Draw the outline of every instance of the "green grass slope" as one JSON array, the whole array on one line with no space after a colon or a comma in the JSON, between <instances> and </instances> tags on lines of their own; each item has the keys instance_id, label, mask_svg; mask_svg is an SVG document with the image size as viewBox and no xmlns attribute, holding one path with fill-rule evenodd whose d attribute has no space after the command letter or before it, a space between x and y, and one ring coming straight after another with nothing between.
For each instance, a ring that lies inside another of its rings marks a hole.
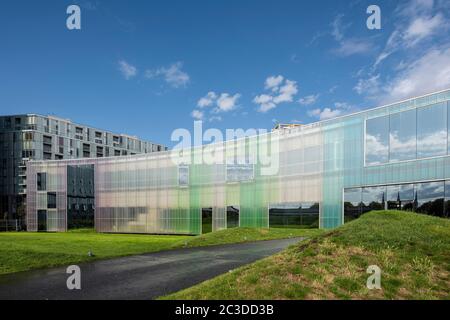
<instances>
[{"instance_id":1,"label":"green grass slope","mask_svg":"<svg viewBox=\"0 0 450 320\"><path fill-rule=\"evenodd\" d=\"M392 211L376 211L364 215L360 218L339 228L299 243L278 254L166 297L164 299L450 299L450 220L404 212ZM369 290L366 286L368 275L366 271L369 265L378 265L381 269L381 290Z\"/></svg>"},{"instance_id":2,"label":"green grass slope","mask_svg":"<svg viewBox=\"0 0 450 320\"><path fill-rule=\"evenodd\" d=\"M0 233L0 275L27 270L73 264L102 259L180 248L243 242L313 235L319 233L321 230L299 229L259 229L237 228L207 234L200 236L142 235L122 234L104 234L96 233L92 230L77 230L64 233L46 233L8 232ZM94 257L87 256L89 251L94 252Z\"/></svg>"}]
</instances>

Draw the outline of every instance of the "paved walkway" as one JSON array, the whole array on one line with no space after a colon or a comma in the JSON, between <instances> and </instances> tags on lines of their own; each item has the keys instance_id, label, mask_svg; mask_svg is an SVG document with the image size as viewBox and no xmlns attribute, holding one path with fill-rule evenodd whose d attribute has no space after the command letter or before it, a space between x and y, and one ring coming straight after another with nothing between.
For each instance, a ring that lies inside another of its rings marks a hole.
<instances>
[{"instance_id":1,"label":"paved walkway","mask_svg":"<svg viewBox=\"0 0 450 320\"><path fill-rule=\"evenodd\" d=\"M277 253L288 246L301 240L301 237L291 239L275 240L236 244L174 250L113 259L80 264L81 272L81 290L68 290L66 284L67 278L66 267L32 271L0 276L0 299L133 299L151 299L189 287L238 267Z\"/></svg>"}]
</instances>

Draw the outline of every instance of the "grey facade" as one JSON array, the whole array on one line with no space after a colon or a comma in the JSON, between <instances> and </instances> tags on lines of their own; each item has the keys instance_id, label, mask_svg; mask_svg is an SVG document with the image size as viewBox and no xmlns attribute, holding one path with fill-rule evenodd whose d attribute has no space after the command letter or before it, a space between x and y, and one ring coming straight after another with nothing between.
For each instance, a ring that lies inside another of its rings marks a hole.
<instances>
[{"instance_id":1,"label":"grey facade","mask_svg":"<svg viewBox=\"0 0 450 320\"><path fill-rule=\"evenodd\" d=\"M24 218L27 188L26 181L26 163L30 160L54 160L119 156L164 151L168 149L163 145L141 140L136 137L114 133L75 123L67 119L63 119L51 116L45 116L33 114L16 115L0 116L0 219L9 219Z\"/></svg>"}]
</instances>

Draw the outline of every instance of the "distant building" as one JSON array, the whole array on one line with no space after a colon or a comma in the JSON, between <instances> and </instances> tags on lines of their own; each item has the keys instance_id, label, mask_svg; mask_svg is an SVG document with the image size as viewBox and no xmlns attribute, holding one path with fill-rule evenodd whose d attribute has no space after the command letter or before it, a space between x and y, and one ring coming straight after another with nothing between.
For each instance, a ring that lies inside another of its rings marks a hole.
<instances>
[{"instance_id":1,"label":"distant building","mask_svg":"<svg viewBox=\"0 0 450 320\"><path fill-rule=\"evenodd\" d=\"M30 160L53 160L107 157L156 152L168 150L165 146L141 140L136 137L114 133L79 124L74 123L69 120L50 116L44 116L33 114L0 116L0 219L13 219L25 217L25 200L27 188L26 181L26 163Z\"/></svg>"}]
</instances>

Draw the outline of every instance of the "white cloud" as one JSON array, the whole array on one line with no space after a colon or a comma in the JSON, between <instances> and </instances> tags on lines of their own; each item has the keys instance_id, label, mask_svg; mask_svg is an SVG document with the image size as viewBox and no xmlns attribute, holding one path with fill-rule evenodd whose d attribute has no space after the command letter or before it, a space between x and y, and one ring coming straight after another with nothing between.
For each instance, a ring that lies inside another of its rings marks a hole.
<instances>
[{"instance_id":1,"label":"white cloud","mask_svg":"<svg viewBox=\"0 0 450 320\"><path fill-rule=\"evenodd\" d=\"M274 103L277 104L285 102L291 102L293 101L293 97L298 93L298 90L296 81L293 81L286 79L285 83L283 86L279 87L278 91L279 95L275 96L273 99Z\"/></svg>"},{"instance_id":2,"label":"white cloud","mask_svg":"<svg viewBox=\"0 0 450 320\"><path fill-rule=\"evenodd\" d=\"M198 107L203 108L211 106L214 103L217 98L217 96L215 92L211 91L212 92L208 92L206 96L205 96L200 99L199 100L197 104Z\"/></svg>"},{"instance_id":3,"label":"white cloud","mask_svg":"<svg viewBox=\"0 0 450 320\"><path fill-rule=\"evenodd\" d=\"M121 60L118 62L119 66L119 70L125 78L127 80L128 80L136 76L137 74L137 68L134 66L128 63L124 60Z\"/></svg>"},{"instance_id":4,"label":"white cloud","mask_svg":"<svg viewBox=\"0 0 450 320\"><path fill-rule=\"evenodd\" d=\"M385 103L399 100L431 92L445 89L450 87L450 45L446 48L441 49L435 48L431 49L418 59L412 62L398 74L395 78L382 88L383 94L381 98L381 102Z\"/></svg>"},{"instance_id":5,"label":"white cloud","mask_svg":"<svg viewBox=\"0 0 450 320\"><path fill-rule=\"evenodd\" d=\"M316 103L319 97L319 94L314 94L316 95L309 95L299 99L298 102L302 105L306 106L311 105Z\"/></svg>"},{"instance_id":6,"label":"white cloud","mask_svg":"<svg viewBox=\"0 0 450 320\"><path fill-rule=\"evenodd\" d=\"M378 93L379 93L380 87L380 74L378 74L365 79L362 78L358 80L358 82L354 88L354 89L357 93L361 95L364 94L372 97Z\"/></svg>"},{"instance_id":7,"label":"white cloud","mask_svg":"<svg viewBox=\"0 0 450 320\"><path fill-rule=\"evenodd\" d=\"M292 102L295 96L298 92L297 82L285 78L280 75L275 77L273 76L267 78L265 82L265 89L272 92L269 94L262 94L257 96L252 100L255 104L259 105L258 111L264 113L268 112L272 109L276 108L277 105L281 103Z\"/></svg>"},{"instance_id":8,"label":"white cloud","mask_svg":"<svg viewBox=\"0 0 450 320\"><path fill-rule=\"evenodd\" d=\"M341 41L340 40L339 46L335 51L338 55L346 57L351 55L368 53L368 52L372 51L373 47L372 43L366 40L367 39L349 38L351 39L345 39Z\"/></svg>"},{"instance_id":9,"label":"white cloud","mask_svg":"<svg viewBox=\"0 0 450 320\"><path fill-rule=\"evenodd\" d=\"M333 109L329 108L324 108L323 110L318 108L319 109L314 109L308 112L308 115L319 118L320 120L324 120L334 118L341 115L342 113L342 111L338 109L331 110Z\"/></svg>"},{"instance_id":10,"label":"white cloud","mask_svg":"<svg viewBox=\"0 0 450 320\"><path fill-rule=\"evenodd\" d=\"M384 49L377 58L373 66L373 69L377 68L380 64L394 53L401 50L409 50L413 47L418 50L417 46L431 39L435 36L441 34L446 35L450 27L450 23L440 10L441 2L435 2L432 0L416 0L403 3L396 8L395 13L398 24L388 39Z\"/></svg>"},{"instance_id":11,"label":"white cloud","mask_svg":"<svg viewBox=\"0 0 450 320\"><path fill-rule=\"evenodd\" d=\"M235 109L238 105L238 101L241 96L239 93L232 95L228 93L224 93L218 94L213 91L210 91L203 97L198 100L197 105L198 108L203 109L214 106L214 108L210 109L209 113L214 115L207 120L211 122L216 121L221 121L222 117L217 115L217 113L222 113L231 111ZM194 118L199 119L206 119L206 111L194 109L191 114Z\"/></svg>"},{"instance_id":12,"label":"white cloud","mask_svg":"<svg viewBox=\"0 0 450 320\"><path fill-rule=\"evenodd\" d=\"M242 96L239 94L231 95L227 93L222 93L217 100L217 108L214 110L217 112L227 112L233 110L237 105L237 103L238 99Z\"/></svg>"},{"instance_id":13,"label":"white cloud","mask_svg":"<svg viewBox=\"0 0 450 320\"><path fill-rule=\"evenodd\" d=\"M271 76L266 79L265 84L265 89L269 90L270 89L274 91L278 90L279 87L282 82L283 82L284 78L284 77L280 75L278 76Z\"/></svg>"},{"instance_id":14,"label":"white cloud","mask_svg":"<svg viewBox=\"0 0 450 320\"><path fill-rule=\"evenodd\" d=\"M328 107L322 109L318 108L308 111L308 116L313 117L323 120L334 118L348 113L357 110L355 107L351 105L346 102L336 102L334 103L334 107L333 109Z\"/></svg>"},{"instance_id":15,"label":"white cloud","mask_svg":"<svg viewBox=\"0 0 450 320\"><path fill-rule=\"evenodd\" d=\"M254 103L259 105L259 111L263 113L267 112L272 109L276 107L276 105L273 101L273 96L272 96L265 94L261 94L263 95L256 96L253 100Z\"/></svg>"},{"instance_id":16,"label":"white cloud","mask_svg":"<svg viewBox=\"0 0 450 320\"><path fill-rule=\"evenodd\" d=\"M415 45L424 39L434 34L443 28L446 28L445 24L446 24L442 14L439 13L434 16L421 16L414 19L406 30L403 37L405 41L407 46L410 47Z\"/></svg>"},{"instance_id":17,"label":"white cloud","mask_svg":"<svg viewBox=\"0 0 450 320\"><path fill-rule=\"evenodd\" d=\"M344 32L351 24L344 25L342 21L344 16L345 15L340 14L335 17L331 25L332 29L331 34L338 43L340 45L333 51L337 54L344 57L353 55L358 54L363 54L372 51L373 47L372 42L368 39L354 38L356 37L346 38Z\"/></svg>"},{"instance_id":18,"label":"white cloud","mask_svg":"<svg viewBox=\"0 0 450 320\"><path fill-rule=\"evenodd\" d=\"M205 119L204 118L204 112L203 112L199 110L193 110L191 113L191 115L194 119L199 120Z\"/></svg>"},{"instance_id":19,"label":"white cloud","mask_svg":"<svg viewBox=\"0 0 450 320\"><path fill-rule=\"evenodd\" d=\"M156 70L147 70L145 76L150 79L153 78L160 77L160 76L164 78L165 82L175 88L184 87L190 82L190 76L186 72L182 71L183 63L181 62L177 62L172 64L168 67L161 67Z\"/></svg>"}]
</instances>

